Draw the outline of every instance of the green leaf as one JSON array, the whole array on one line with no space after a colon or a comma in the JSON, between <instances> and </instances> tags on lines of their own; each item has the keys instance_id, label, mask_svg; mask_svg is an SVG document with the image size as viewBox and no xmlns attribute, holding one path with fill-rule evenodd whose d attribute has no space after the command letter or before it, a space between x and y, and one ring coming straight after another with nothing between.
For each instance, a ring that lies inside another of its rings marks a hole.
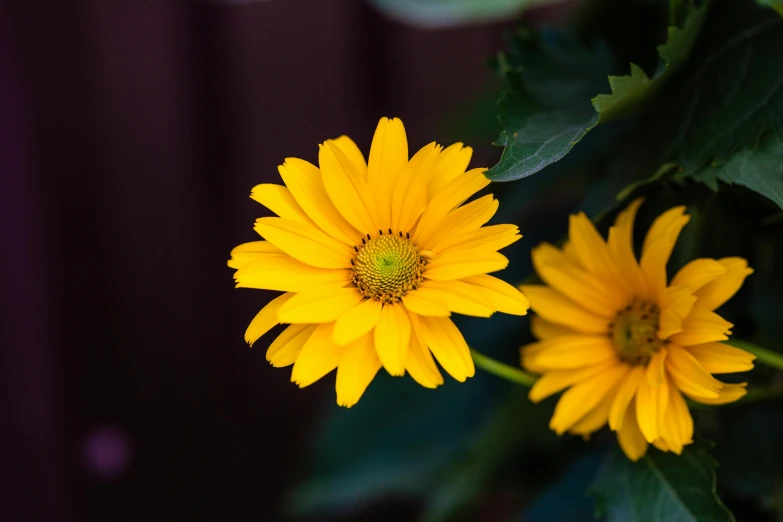
<instances>
[{"instance_id":1,"label":"green leaf","mask_svg":"<svg viewBox=\"0 0 783 522\"><path fill-rule=\"evenodd\" d=\"M517 14L525 9L539 5L560 3L565 0L370 0L373 5L388 16L412 25L426 28L455 26L480 22L485 22L507 18Z\"/></svg>"},{"instance_id":2,"label":"green leaf","mask_svg":"<svg viewBox=\"0 0 783 522\"><path fill-rule=\"evenodd\" d=\"M658 54L661 60L661 66L651 79L638 65L631 63L631 75L609 77L609 84L613 94L602 94L595 97L592 101L594 108L600 115L602 123L636 113L656 95L688 58L701 30L710 2L704 2L699 8L690 3L684 8L685 14L681 17L686 21L680 26L668 26L666 43L658 46Z\"/></svg>"},{"instance_id":3,"label":"green leaf","mask_svg":"<svg viewBox=\"0 0 783 522\"><path fill-rule=\"evenodd\" d=\"M536 34L528 30L521 30L510 40L508 53L500 55L497 64L499 71L506 79L507 87L499 102L499 119L503 129L499 141L505 148L498 164L487 172L487 177L495 181L511 181L531 175L564 157L596 125L634 114L645 109L688 57L700 31L709 3L696 7L689 1L682 15L683 24L670 26L666 43L658 47L661 64L657 73L651 78L635 64L631 64L631 75L612 77L615 67L610 51L603 45L586 48L571 36L549 30Z\"/></svg>"},{"instance_id":4,"label":"green leaf","mask_svg":"<svg viewBox=\"0 0 783 522\"><path fill-rule=\"evenodd\" d=\"M734 517L716 495L716 463L707 453L708 444L698 441L686 449L681 456L668 452L662 452L651 448L643 459L635 463L630 461L619 450L613 451L606 457L593 484L593 492L596 497L599 511L606 514L608 522L667 522L680 521L703 522L734 522Z\"/></svg>"},{"instance_id":5,"label":"green leaf","mask_svg":"<svg viewBox=\"0 0 783 522\"><path fill-rule=\"evenodd\" d=\"M744 186L767 197L783 209L783 143L779 137L767 133L757 147L741 150L728 159L725 164L705 167L691 176L696 180L701 182L718 191L718 180L728 184L736 184Z\"/></svg>"}]
</instances>

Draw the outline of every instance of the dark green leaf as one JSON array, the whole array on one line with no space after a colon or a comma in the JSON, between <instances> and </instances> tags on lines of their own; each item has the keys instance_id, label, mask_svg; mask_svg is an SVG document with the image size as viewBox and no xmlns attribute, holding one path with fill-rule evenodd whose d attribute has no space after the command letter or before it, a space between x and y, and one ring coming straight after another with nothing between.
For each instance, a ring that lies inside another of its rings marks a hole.
<instances>
[{"instance_id":1,"label":"dark green leaf","mask_svg":"<svg viewBox=\"0 0 783 522\"><path fill-rule=\"evenodd\" d=\"M608 522L686 522L734 522L734 517L722 503L716 493L716 463L707 453L707 443L697 442L685 450L682 455L650 449L645 457L634 464L618 450L611 452L603 463L593 484L593 490L600 512L606 513Z\"/></svg>"},{"instance_id":2,"label":"dark green leaf","mask_svg":"<svg viewBox=\"0 0 783 522\"><path fill-rule=\"evenodd\" d=\"M528 176L563 158L588 132L601 122L609 121L642 111L686 60L697 37L707 9L707 3L698 9L688 2L681 26L669 26L667 42L658 48L661 64L658 72L651 78L636 65L631 64L631 74L627 76L611 76L615 68L610 52L601 44L588 49L568 35L550 30L538 34L522 29L510 40L508 54L500 56L497 63L499 71L506 79L507 87L499 102L499 118L503 129L499 142L505 149L498 164L488 171L487 176L494 181L510 181Z\"/></svg>"}]
</instances>

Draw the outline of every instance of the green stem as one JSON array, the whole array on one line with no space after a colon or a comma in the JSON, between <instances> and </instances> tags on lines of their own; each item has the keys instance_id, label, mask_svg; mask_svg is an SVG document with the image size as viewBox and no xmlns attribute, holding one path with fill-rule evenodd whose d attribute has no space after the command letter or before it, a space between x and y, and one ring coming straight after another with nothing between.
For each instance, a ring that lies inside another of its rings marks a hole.
<instances>
[{"instance_id":1,"label":"green stem","mask_svg":"<svg viewBox=\"0 0 783 522\"><path fill-rule=\"evenodd\" d=\"M771 367L778 369L783 370L783 354L764 348L749 342L733 339L724 343L751 353L757 357L757 361Z\"/></svg>"},{"instance_id":2,"label":"green stem","mask_svg":"<svg viewBox=\"0 0 783 522\"><path fill-rule=\"evenodd\" d=\"M483 370L496 376L527 387L531 387L535 383L536 379L533 375L527 373L520 369L493 359L471 348L471 352L475 365Z\"/></svg>"}]
</instances>

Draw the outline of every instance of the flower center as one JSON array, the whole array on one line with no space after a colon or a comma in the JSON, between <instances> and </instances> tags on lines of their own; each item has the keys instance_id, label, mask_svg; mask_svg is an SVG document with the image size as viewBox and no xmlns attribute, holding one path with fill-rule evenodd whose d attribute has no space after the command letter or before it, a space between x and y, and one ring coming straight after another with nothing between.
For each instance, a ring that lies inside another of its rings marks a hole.
<instances>
[{"instance_id":1,"label":"flower center","mask_svg":"<svg viewBox=\"0 0 783 522\"><path fill-rule=\"evenodd\" d=\"M353 282L361 291L366 298L372 298L387 303L398 302L408 290L417 288L422 279L422 272L426 259L420 255L418 248L411 241L408 234L393 235L390 229L388 235L382 234L375 238L370 238L369 234L361 247L356 247L357 253L353 261Z\"/></svg>"},{"instance_id":2,"label":"flower center","mask_svg":"<svg viewBox=\"0 0 783 522\"><path fill-rule=\"evenodd\" d=\"M657 336L659 325L659 310L656 305L643 301L635 301L618 312L615 318L609 325L610 330L609 335L621 358L627 363L635 365L642 365L648 363L652 355L660 349L663 343Z\"/></svg>"}]
</instances>

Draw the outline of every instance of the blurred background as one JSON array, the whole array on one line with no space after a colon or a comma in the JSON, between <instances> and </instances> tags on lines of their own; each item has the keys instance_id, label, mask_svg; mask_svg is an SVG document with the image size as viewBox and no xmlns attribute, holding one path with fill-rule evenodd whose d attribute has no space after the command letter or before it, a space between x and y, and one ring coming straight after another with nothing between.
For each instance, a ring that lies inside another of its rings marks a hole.
<instances>
[{"instance_id":1,"label":"blurred background","mask_svg":"<svg viewBox=\"0 0 783 522\"><path fill-rule=\"evenodd\" d=\"M431 141L464 141L476 150L472 166L493 165L501 150L490 145L497 132L492 106L499 88L485 60L500 49L503 30L514 26L513 16L469 26L424 28L404 24L359 0L280 0L254 3L182 1L118 2L76 0L43 5L33 2L4 2L0 7L0 330L0 519L7 521L280 521L288 491L310 474L309 448L322 419L335 409L332 377L302 391L289 382L289 371L272 369L263 358L267 338L250 351L241 339L249 321L272 294L235 289L226 261L233 246L253 239L252 223L263 211L247 197L254 184L279 180L276 168L288 155L315 161L318 142L346 133L366 151L379 116L402 117L413 151ZM417 505L390 501L381 509L359 505L333 520L414 520ZM526 13L532 22L556 20L568 5ZM475 112L490 116L468 126L459 124ZM527 216L514 220L525 228Z\"/></svg>"}]
</instances>

